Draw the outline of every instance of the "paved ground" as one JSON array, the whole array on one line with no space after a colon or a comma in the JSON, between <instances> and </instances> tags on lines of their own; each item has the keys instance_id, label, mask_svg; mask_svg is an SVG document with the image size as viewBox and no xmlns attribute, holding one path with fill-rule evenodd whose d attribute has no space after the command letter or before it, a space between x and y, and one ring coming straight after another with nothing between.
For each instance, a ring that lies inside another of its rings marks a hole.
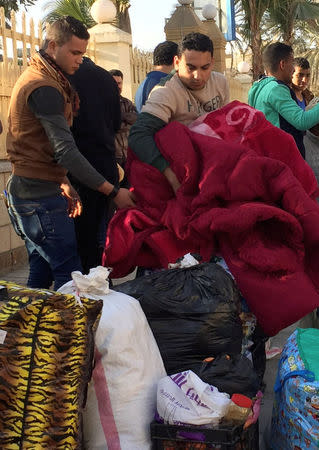
<instances>
[{"instance_id":1,"label":"paved ground","mask_svg":"<svg viewBox=\"0 0 319 450\"><path fill-rule=\"evenodd\" d=\"M278 363L280 356L277 356L267 361L266 371L264 380L266 384L265 394L263 400L260 419L260 450L268 450L271 441L270 428L273 400L273 388L277 372ZM18 267L13 270L5 270L0 272L0 280L12 281L22 285L26 284L28 273L28 266L21 266L23 267ZM295 324L283 330L275 337L271 341L271 345L274 346L282 347L289 336L295 329L298 324Z\"/></svg>"},{"instance_id":2,"label":"paved ground","mask_svg":"<svg viewBox=\"0 0 319 450\"><path fill-rule=\"evenodd\" d=\"M273 400L273 387L276 379L278 363L280 358L280 355L268 360L267 359L266 370L264 380L266 385L260 417L259 423L260 441L260 450L266 450L270 449L271 437L270 431ZM295 324L281 331L278 335L271 339L271 346L282 348L287 339L296 328L297 324Z\"/></svg>"},{"instance_id":3,"label":"paved ground","mask_svg":"<svg viewBox=\"0 0 319 450\"><path fill-rule=\"evenodd\" d=\"M20 266L16 267L12 270L1 270L0 273L0 280L11 281L17 283L17 284L26 285L27 280L28 276L28 266L26 265L24 266Z\"/></svg>"}]
</instances>

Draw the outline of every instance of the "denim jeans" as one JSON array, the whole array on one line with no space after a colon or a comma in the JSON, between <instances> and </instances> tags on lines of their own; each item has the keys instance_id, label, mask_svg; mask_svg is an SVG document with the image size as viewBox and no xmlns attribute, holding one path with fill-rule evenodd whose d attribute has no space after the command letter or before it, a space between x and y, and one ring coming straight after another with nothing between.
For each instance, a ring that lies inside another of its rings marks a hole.
<instances>
[{"instance_id":1,"label":"denim jeans","mask_svg":"<svg viewBox=\"0 0 319 450\"><path fill-rule=\"evenodd\" d=\"M67 211L67 200L61 195L48 197L35 200L23 199L8 194L8 209L11 221L18 235L20 235L25 242L28 254L30 269L28 282L28 286L32 288L49 288L54 280L54 289L56 290L65 283L71 280L71 271L82 270L80 259L78 255L73 219L69 218Z\"/></svg>"}]
</instances>

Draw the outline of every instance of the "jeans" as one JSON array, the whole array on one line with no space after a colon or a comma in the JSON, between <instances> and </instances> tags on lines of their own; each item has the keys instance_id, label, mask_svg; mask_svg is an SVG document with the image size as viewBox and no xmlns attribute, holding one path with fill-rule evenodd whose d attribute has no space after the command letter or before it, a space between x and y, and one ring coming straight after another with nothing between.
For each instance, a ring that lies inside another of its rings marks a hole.
<instances>
[{"instance_id":1,"label":"jeans","mask_svg":"<svg viewBox=\"0 0 319 450\"><path fill-rule=\"evenodd\" d=\"M73 219L69 218L67 211L67 200L61 195L48 197L35 200L23 199L8 194L8 209L11 221L17 234L21 236L25 243L28 254L30 269L28 283L28 287L35 288L49 288L54 280L54 290L56 290L71 279L71 271L82 270L80 259L77 252L77 247Z\"/></svg>"}]
</instances>

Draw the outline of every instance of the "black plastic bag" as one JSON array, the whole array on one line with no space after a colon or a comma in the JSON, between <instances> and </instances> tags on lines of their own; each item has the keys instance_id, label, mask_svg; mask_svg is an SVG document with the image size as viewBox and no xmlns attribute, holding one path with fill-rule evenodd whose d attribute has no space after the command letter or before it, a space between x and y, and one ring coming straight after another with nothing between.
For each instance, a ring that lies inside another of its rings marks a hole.
<instances>
[{"instance_id":1,"label":"black plastic bag","mask_svg":"<svg viewBox=\"0 0 319 450\"><path fill-rule=\"evenodd\" d=\"M113 289L132 296L138 300L148 320L160 350L168 374L176 373L189 368L190 364L201 361L210 356L216 356L221 353L235 354L241 352L242 338L242 326L239 316L239 292L230 275L221 267L212 263L204 263L184 269L171 269L153 273L117 286Z\"/></svg>"},{"instance_id":2,"label":"black plastic bag","mask_svg":"<svg viewBox=\"0 0 319 450\"><path fill-rule=\"evenodd\" d=\"M196 363L189 368L201 378L205 382L218 388L219 391L228 393L230 396L236 393L243 394L250 398L254 397L259 389L260 384L258 376L255 371L252 363L249 359L242 355L235 355L219 354L213 361Z\"/></svg>"}]
</instances>

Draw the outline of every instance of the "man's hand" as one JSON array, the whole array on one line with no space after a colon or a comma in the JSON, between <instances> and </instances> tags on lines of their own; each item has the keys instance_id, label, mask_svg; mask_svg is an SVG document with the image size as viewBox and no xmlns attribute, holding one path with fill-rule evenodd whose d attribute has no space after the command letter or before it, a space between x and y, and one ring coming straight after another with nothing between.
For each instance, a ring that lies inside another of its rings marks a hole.
<instances>
[{"instance_id":1,"label":"man's hand","mask_svg":"<svg viewBox=\"0 0 319 450\"><path fill-rule=\"evenodd\" d=\"M114 197L114 201L118 209L127 208L136 206L135 199L135 197L133 193L127 189L124 188L120 188L117 195Z\"/></svg>"},{"instance_id":2,"label":"man's hand","mask_svg":"<svg viewBox=\"0 0 319 450\"><path fill-rule=\"evenodd\" d=\"M163 171L163 174L167 179L171 186L174 191L175 195L181 185L178 180L175 174L171 169L172 168L168 167Z\"/></svg>"},{"instance_id":3,"label":"man's hand","mask_svg":"<svg viewBox=\"0 0 319 450\"><path fill-rule=\"evenodd\" d=\"M68 211L69 217L74 218L80 216L83 210L81 200L77 192L70 183L68 179L66 177L64 181L60 186L62 190L62 195L67 198L68 204Z\"/></svg>"},{"instance_id":4,"label":"man's hand","mask_svg":"<svg viewBox=\"0 0 319 450\"><path fill-rule=\"evenodd\" d=\"M135 197L133 193L127 189L123 188L120 188L117 194L113 199L114 202L119 209L125 208L134 207L136 206L135 199ZM97 190L108 196L110 195L114 188L114 185L106 181L98 187Z\"/></svg>"}]
</instances>

